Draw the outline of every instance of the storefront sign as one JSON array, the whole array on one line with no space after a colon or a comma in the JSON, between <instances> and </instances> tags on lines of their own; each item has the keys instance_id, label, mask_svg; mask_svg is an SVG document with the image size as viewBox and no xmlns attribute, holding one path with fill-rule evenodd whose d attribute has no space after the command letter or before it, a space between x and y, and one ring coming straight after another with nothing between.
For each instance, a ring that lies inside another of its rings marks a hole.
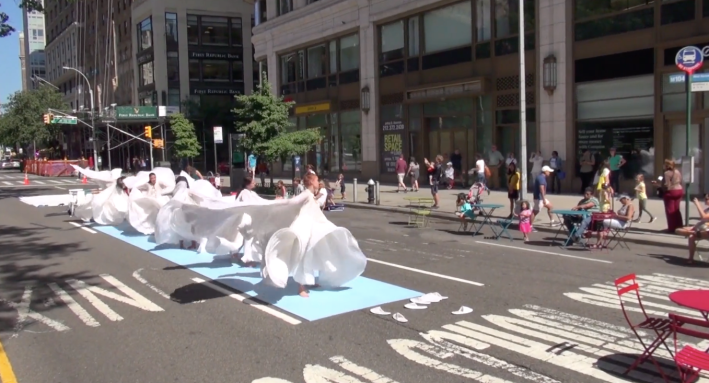
<instances>
[{"instance_id":1,"label":"storefront sign","mask_svg":"<svg viewBox=\"0 0 709 383\"><path fill-rule=\"evenodd\" d=\"M153 106L117 106L116 109L116 116L118 120L149 120L158 118L158 112L157 107Z\"/></svg>"},{"instance_id":2,"label":"storefront sign","mask_svg":"<svg viewBox=\"0 0 709 383\"><path fill-rule=\"evenodd\" d=\"M593 153L600 152L601 158L605 158L608 154L608 149L615 146L617 153L623 156L629 163L624 169L633 172L637 172L641 171L652 176L654 164L654 131L652 126L646 126L644 127L580 127L577 131L577 147L580 153L588 149ZM638 153L632 154L633 149Z\"/></svg>"},{"instance_id":3,"label":"storefront sign","mask_svg":"<svg viewBox=\"0 0 709 383\"><path fill-rule=\"evenodd\" d=\"M193 51L189 52L189 59L206 59L229 60L241 60L243 56L239 53L233 53L211 52L196 52Z\"/></svg>"},{"instance_id":4,"label":"storefront sign","mask_svg":"<svg viewBox=\"0 0 709 383\"><path fill-rule=\"evenodd\" d=\"M196 95L243 95L243 90L241 89L229 88L231 89L224 89L202 88L191 88L191 94Z\"/></svg>"},{"instance_id":5,"label":"storefront sign","mask_svg":"<svg viewBox=\"0 0 709 383\"><path fill-rule=\"evenodd\" d=\"M394 133L392 134L383 134L383 151L382 160L384 171L388 173L396 173L396 163L403 151L403 134L399 133Z\"/></svg>"},{"instance_id":6,"label":"storefront sign","mask_svg":"<svg viewBox=\"0 0 709 383\"><path fill-rule=\"evenodd\" d=\"M403 122L404 121L389 121L384 123L382 129L384 132L388 132L401 131L405 130L405 126Z\"/></svg>"},{"instance_id":7,"label":"storefront sign","mask_svg":"<svg viewBox=\"0 0 709 383\"><path fill-rule=\"evenodd\" d=\"M221 126L216 126L214 127L213 128L214 142L215 144L219 144L223 143L223 130Z\"/></svg>"},{"instance_id":8,"label":"storefront sign","mask_svg":"<svg viewBox=\"0 0 709 383\"><path fill-rule=\"evenodd\" d=\"M330 111L330 102L323 103L301 106L297 106L295 109L295 114L298 115L314 113L321 112L326 112Z\"/></svg>"}]
</instances>

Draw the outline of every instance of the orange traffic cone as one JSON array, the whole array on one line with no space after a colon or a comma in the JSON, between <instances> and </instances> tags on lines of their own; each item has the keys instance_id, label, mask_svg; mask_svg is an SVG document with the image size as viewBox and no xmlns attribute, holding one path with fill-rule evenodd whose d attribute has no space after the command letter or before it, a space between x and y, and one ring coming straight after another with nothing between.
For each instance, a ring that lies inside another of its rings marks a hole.
<instances>
[{"instance_id":1,"label":"orange traffic cone","mask_svg":"<svg viewBox=\"0 0 709 383\"><path fill-rule=\"evenodd\" d=\"M25 185L29 185L30 184L29 179L27 173L25 173L25 176L23 184Z\"/></svg>"},{"instance_id":2,"label":"orange traffic cone","mask_svg":"<svg viewBox=\"0 0 709 383\"><path fill-rule=\"evenodd\" d=\"M81 180L82 184L87 184L87 179L86 175L83 175L82 182Z\"/></svg>"}]
</instances>

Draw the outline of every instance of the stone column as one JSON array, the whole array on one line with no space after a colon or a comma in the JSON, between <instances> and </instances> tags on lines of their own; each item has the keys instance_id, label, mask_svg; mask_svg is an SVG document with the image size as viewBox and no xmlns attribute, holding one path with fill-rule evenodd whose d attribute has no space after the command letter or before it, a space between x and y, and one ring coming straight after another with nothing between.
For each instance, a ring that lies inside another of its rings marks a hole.
<instances>
[{"instance_id":1,"label":"stone column","mask_svg":"<svg viewBox=\"0 0 709 383\"><path fill-rule=\"evenodd\" d=\"M575 156L573 149L575 142L573 121L572 94L572 56L570 30L573 26L572 22L568 22L571 13L566 11L572 7L564 0L539 0L539 8L537 20L539 31L539 35L537 47L537 82L540 88L538 106L539 120L537 128L541 151L544 157L548 159L553 151L557 151L564 162L564 170L569 175L565 181L567 190L573 177ZM551 95L544 89L544 59L552 54L556 58L557 66L557 86Z\"/></svg>"},{"instance_id":2,"label":"stone column","mask_svg":"<svg viewBox=\"0 0 709 383\"><path fill-rule=\"evenodd\" d=\"M272 93L275 95L280 95L279 86L280 86L279 79L279 73L278 69L279 64L278 55L274 52L272 36L269 34L267 42L267 46L266 50L267 54L267 69L268 79L271 86Z\"/></svg>"},{"instance_id":3,"label":"stone column","mask_svg":"<svg viewBox=\"0 0 709 383\"><path fill-rule=\"evenodd\" d=\"M379 104L377 71L376 64L376 27L369 21L369 7L365 3L359 10L360 71L360 89L368 85L370 93L370 109L367 113L361 112L362 166L362 175L364 178L375 177L380 173L378 163L379 158L377 145L378 137L377 121L379 120L378 111Z\"/></svg>"}]
</instances>

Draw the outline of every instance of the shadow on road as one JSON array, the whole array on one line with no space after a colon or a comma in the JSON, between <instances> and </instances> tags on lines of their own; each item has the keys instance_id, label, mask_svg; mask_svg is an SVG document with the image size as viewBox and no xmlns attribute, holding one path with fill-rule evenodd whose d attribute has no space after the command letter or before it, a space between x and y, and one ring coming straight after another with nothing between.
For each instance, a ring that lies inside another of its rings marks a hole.
<instances>
[{"instance_id":1,"label":"shadow on road","mask_svg":"<svg viewBox=\"0 0 709 383\"><path fill-rule=\"evenodd\" d=\"M598 359L596 365L598 369L618 378L631 382L646 382L646 380L633 377L632 373L627 375L621 374L641 355L637 354L622 354L612 354ZM660 357L655 354L654 358L661 367L663 372L672 383L679 383L677 372L674 361ZM643 373L655 377L660 381L663 380L660 375L657 367L653 364L651 360L647 360L637 367L633 372Z\"/></svg>"}]
</instances>

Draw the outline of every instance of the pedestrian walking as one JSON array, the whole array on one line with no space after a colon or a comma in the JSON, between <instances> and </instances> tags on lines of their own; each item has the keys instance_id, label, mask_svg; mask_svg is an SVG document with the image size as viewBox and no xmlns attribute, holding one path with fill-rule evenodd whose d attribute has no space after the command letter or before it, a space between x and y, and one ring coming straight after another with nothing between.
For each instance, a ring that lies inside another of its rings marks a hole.
<instances>
[{"instance_id":1,"label":"pedestrian walking","mask_svg":"<svg viewBox=\"0 0 709 383\"><path fill-rule=\"evenodd\" d=\"M408 192L404 179L407 171L408 166L406 162L403 153L400 154L395 166L395 170L397 174L398 183L397 188L397 193L401 191Z\"/></svg>"},{"instance_id":2,"label":"pedestrian walking","mask_svg":"<svg viewBox=\"0 0 709 383\"><path fill-rule=\"evenodd\" d=\"M529 234L532 230L531 221L533 214L528 201L522 201L520 204L520 214L515 214L519 219L519 229L523 234L524 238L524 242L529 242Z\"/></svg>"},{"instance_id":3,"label":"pedestrian walking","mask_svg":"<svg viewBox=\"0 0 709 383\"><path fill-rule=\"evenodd\" d=\"M638 174L636 177L636 187L635 185L636 198L639 203L638 216L633 222L639 223L644 211L650 216L649 223L653 223L656 219L651 212L647 210L647 196L646 187L643 174Z\"/></svg>"},{"instance_id":4,"label":"pedestrian walking","mask_svg":"<svg viewBox=\"0 0 709 383\"><path fill-rule=\"evenodd\" d=\"M418 179L420 175L420 166L413 155L410 159L408 170L407 172L409 176L411 184L411 191L419 191L419 186Z\"/></svg>"},{"instance_id":5,"label":"pedestrian walking","mask_svg":"<svg viewBox=\"0 0 709 383\"><path fill-rule=\"evenodd\" d=\"M536 218L539 214L542 207L546 208L548 216L550 220L549 226L553 226L555 223L551 212L553 208L552 203L548 200L547 185L547 177L554 171L548 166L543 166L541 170L543 172L538 175L534 182L534 187L533 194L534 200L533 209L533 213L531 221L532 227Z\"/></svg>"},{"instance_id":6,"label":"pedestrian walking","mask_svg":"<svg viewBox=\"0 0 709 383\"><path fill-rule=\"evenodd\" d=\"M667 222L667 233L673 233L683 225L682 215L680 209L680 204L685 192L682 185L682 175L675 167L675 162L669 158L664 161L664 173L662 179L658 181L653 181L653 184L660 185L660 189L663 197Z\"/></svg>"}]
</instances>

